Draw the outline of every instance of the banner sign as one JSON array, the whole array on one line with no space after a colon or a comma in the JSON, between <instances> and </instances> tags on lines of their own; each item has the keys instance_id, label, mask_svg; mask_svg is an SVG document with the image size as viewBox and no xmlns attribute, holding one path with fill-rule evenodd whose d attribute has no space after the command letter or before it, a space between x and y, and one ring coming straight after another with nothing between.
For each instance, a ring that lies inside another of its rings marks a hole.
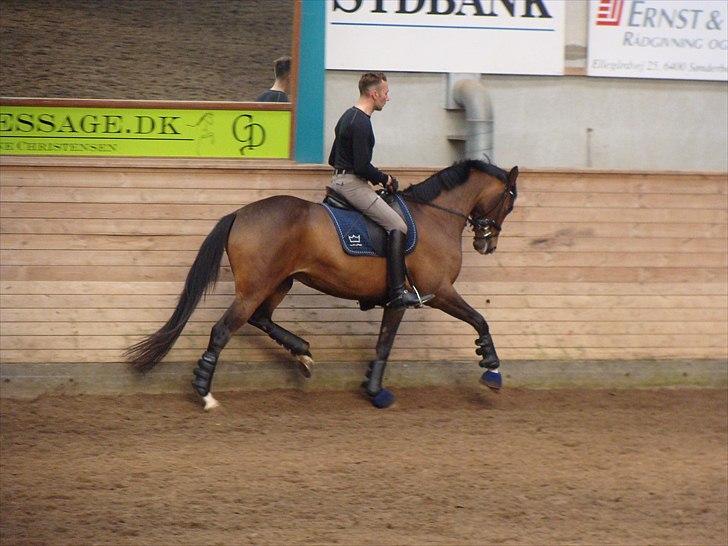
<instances>
[{"instance_id":1,"label":"banner sign","mask_svg":"<svg viewBox=\"0 0 728 546\"><path fill-rule=\"evenodd\" d=\"M564 71L564 39L565 7L564 0L327 0L326 43L326 69L393 71L561 75Z\"/></svg>"},{"instance_id":2,"label":"banner sign","mask_svg":"<svg viewBox=\"0 0 728 546\"><path fill-rule=\"evenodd\" d=\"M117 156L156 157L249 158L289 158L291 111L274 110L218 110L63 106L25 106L0 104L0 155Z\"/></svg>"},{"instance_id":3,"label":"banner sign","mask_svg":"<svg viewBox=\"0 0 728 546\"><path fill-rule=\"evenodd\" d=\"M728 81L728 2L724 0L592 0L589 7L588 76L705 80Z\"/></svg>"}]
</instances>

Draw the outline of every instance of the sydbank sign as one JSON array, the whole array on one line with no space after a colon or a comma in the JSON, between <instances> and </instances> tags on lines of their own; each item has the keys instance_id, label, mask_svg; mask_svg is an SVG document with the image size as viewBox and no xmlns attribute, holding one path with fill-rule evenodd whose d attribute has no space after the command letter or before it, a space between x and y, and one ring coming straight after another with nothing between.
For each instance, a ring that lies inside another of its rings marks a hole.
<instances>
[{"instance_id":1,"label":"sydbank sign","mask_svg":"<svg viewBox=\"0 0 728 546\"><path fill-rule=\"evenodd\" d=\"M591 0L590 5L588 56L588 75L595 76L704 80L728 81L728 0Z\"/></svg>"},{"instance_id":2,"label":"sydbank sign","mask_svg":"<svg viewBox=\"0 0 728 546\"><path fill-rule=\"evenodd\" d=\"M564 31L565 5L563 0L328 0L326 30L326 65L327 69L362 70L561 75L564 69Z\"/></svg>"}]
</instances>

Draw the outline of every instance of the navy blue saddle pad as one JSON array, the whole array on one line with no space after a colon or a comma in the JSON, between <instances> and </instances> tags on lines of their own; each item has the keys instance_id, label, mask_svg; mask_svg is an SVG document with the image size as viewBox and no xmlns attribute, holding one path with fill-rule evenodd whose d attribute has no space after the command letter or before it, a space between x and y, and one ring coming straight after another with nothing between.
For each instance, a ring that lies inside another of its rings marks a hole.
<instances>
[{"instance_id":1,"label":"navy blue saddle pad","mask_svg":"<svg viewBox=\"0 0 728 546\"><path fill-rule=\"evenodd\" d=\"M383 228L356 210L339 208L327 200L323 204L330 216L338 233L343 249L347 254L355 256L386 256L386 234ZM400 196L396 195L391 205L394 209L405 221L408 227L408 231L405 249L406 254L412 253L417 243L417 234L415 222L405 202Z\"/></svg>"}]
</instances>

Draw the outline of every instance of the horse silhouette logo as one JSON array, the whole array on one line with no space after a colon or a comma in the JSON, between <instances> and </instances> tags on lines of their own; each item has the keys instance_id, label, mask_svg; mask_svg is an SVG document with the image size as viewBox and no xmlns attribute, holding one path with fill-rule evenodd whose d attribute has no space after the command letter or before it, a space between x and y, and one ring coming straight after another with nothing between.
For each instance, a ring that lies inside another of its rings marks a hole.
<instances>
[{"instance_id":1,"label":"horse silhouette logo","mask_svg":"<svg viewBox=\"0 0 728 546\"><path fill-rule=\"evenodd\" d=\"M209 146L214 146L215 142L214 133L214 114L207 112L194 124L188 124L188 127L197 128L196 149L197 155L202 156L202 145L205 144Z\"/></svg>"}]
</instances>

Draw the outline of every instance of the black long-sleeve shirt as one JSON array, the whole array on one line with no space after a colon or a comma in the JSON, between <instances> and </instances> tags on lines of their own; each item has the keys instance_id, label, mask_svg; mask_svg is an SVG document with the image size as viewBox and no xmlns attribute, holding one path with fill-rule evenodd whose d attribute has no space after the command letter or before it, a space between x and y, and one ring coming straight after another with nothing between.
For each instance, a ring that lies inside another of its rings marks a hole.
<instances>
[{"instance_id":1,"label":"black long-sleeve shirt","mask_svg":"<svg viewBox=\"0 0 728 546\"><path fill-rule=\"evenodd\" d=\"M370 118L367 114L355 107L350 107L340 118L335 128L335 138L329 158L329 164L333 167L339 169L353 170L355 175L377 184L385 184L388 176L373 166L371 162L375 140Z\"/></svg>"},{"instance_id":2,"label":"black long-sleeve shirt","mask_svg":"<svg viewBox=\"0 0 728 546\"><path fill-rule=\"evenodd\" d=\"M284 92L270 89L266 91L261 94L256 98L256 102L272 102L279 103L290 102L289 96Z\"/></svg>"}]
</instances>

